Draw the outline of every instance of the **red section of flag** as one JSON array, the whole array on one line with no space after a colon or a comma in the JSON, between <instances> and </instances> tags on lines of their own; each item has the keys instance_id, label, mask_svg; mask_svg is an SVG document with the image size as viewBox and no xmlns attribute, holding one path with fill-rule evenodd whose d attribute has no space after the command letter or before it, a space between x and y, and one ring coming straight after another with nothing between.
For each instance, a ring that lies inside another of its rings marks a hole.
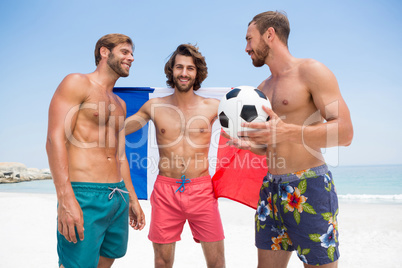
<instances>
[{"instance_id":1,"label":"red section of flag","mask_svg":"<svg viewBox=\"0 0 402 268\"><path fill-rule=\"evenodd\" d=\"M217 157L216 171L212 179L216 198L224 197L241 203L255 209L257 208L259 196L259 191L261 187L263 179L267 172L266 157L254 154L247 150L242 150L225 144L229 140L221 136L219 143L219 147Z\"/></svg>"}]
</instances>

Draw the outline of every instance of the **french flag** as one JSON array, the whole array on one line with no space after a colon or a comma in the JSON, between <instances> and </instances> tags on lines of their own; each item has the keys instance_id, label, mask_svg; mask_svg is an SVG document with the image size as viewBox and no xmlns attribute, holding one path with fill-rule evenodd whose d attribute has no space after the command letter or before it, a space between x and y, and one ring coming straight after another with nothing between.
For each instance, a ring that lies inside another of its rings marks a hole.
<instances>
[{"instance_id":1,"label":"french flag","mask_svg":"<svg viewBox=\"0 0 402 268\"><path fill-rule=\"evenodd\" d=\"M212 177L215 194L217 198L221 197L230 199L248 206L255 209L258 203L259 193L263 178L267 172L267 168L265 156L256 155L248 151L238 149L227 145L227 140L220 135L221 128L217 119L213 124L209 154L209 171ZM139 199L148 200L152 192L154 183L158 174L158 166L159 156L155 132L155 126L151 120L141 130L126 136L126 153L130 169L132 181ZM115 87L114 92L126 102L127 110L127 117L136 113L143 104L151 98L168 96L173 93L173 89L169 88L133 87ZM203 97L221 99L232 88L220 87L218 88L201 88L195 93Z\"/></svg>"}]
</instances>

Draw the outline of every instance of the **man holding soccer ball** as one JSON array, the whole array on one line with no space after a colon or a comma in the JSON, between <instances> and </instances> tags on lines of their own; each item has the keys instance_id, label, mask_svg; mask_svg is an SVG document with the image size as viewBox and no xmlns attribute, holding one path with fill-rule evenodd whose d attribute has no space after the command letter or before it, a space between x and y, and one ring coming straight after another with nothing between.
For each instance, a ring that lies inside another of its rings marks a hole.
<instances>
[{"instance_id":1,"label":"man holding soccer ball","mask_svg":"<svg viewBox=\"0 0 402 268\"><path fill-rule=\"evenodd\" d=\"M238 134L248 139L232 139L231 143L240 148L247 149L259 154L265 154L269 170L260 192L260 197L255 219L256 237L256 245L258 249L258 267L286 267L294 249L306 267L321 265L325 267L337 267L339 255L338 246L338 202L332 177L321 152L321 148L350 145L353 137L353 129L348 108L342 97L334 74L325 66L316 60L295 58L290 54L287 44L290 28L286 15L280 12L269 11L256 15L249 24L246 36L246 51L250 56L254 66L259 67L267 64L272 74L257 87L270 99L272 109L264 107L271 119L267 122L242 123L244 127L254 128L254 131L243 132Z\"/></svg>"}]
</instances>

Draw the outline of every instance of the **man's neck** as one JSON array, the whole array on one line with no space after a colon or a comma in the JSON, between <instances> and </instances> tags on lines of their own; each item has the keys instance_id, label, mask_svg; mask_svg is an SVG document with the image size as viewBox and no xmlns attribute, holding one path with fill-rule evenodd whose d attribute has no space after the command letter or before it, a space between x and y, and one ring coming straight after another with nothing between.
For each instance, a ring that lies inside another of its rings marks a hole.
<instances>
[{"instance_id":1,"label":"man's neck","mask_svg":"<svg viewBox=\"0 0 402 268\"><path fill-rule=\"evenodd\" d=\"M175 90L172 96L173 100L176 104L177 106L182 107L190 106L195 102L196 102L197 95L194 93L193 88L186 92L182 92L178 91L175 87Z\"/></svg>"},{"instance_id":2,"label":"man's neck","mask_svg":"<svg viewBox=\"0 0 402 268\"><path fill-rule=\"evenodd\" d=\"M98 67L93 73L89 74L90 77L92 81L99 85L101 88L110 93L112 92L116 82L118 80L119 76L115 75L112 75L106 71L104 71L100 68Z\"/></svg>"},{"instance_id":3,"label":"man's neck","mask_svg":"<svg viewBox=\"0 0 402 268\"><path fill-rule=\"evenodd\" d=\"M270 70L273 77L278 76L279 76L287 71L292 68L296 59L290 53L287 47L285 46L279 46L275 49L271 49L270 53L266 61L266 63L268 66Z\"/></svg>"}]
</instances>

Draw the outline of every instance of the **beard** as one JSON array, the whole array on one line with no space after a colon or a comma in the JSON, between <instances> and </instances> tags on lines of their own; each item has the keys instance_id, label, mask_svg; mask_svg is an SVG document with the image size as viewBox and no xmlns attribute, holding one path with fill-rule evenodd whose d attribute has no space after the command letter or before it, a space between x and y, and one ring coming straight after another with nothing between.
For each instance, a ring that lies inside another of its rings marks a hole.
<instances>
[{"instance_id":1,"label":"beard","mask_svg":"<svg viewBox=\"0 0 402 268\"><path fill-rule=\"evenodd\" d=\"M110 68L114 71L121 77L127 77L129 74L129 72L123 68L122 67L120 62L119 59L118 60L112 52L111 52L108 57L107 63Z\"/></svg>"},{"instance_id":2,"label":"beard","mask_svg":"<svg viewBox=\"0 0 402 268\"><path fill-rule=\"evenodd\" d=\"M256 59L252 59L253 65L256 67L260 67L264 65L265 63L265 59L268 57L270 49L269 46L261 42L261 44L257 49L253 50L255 58Z\"/></svg>"},{"instance_id":3,"label":"beard","mask_svg":"<svg viewBox=\"0 0 402 268\"><path fill-rule=\"evenodd\" d=\"M178 77L174 77L173 80L175 87L179 92L183 92L184 93L189 91L193 86L195 82L193 79L190 79L188 84L184 86L181 85Z\"/></svg>"}]
</instances>

